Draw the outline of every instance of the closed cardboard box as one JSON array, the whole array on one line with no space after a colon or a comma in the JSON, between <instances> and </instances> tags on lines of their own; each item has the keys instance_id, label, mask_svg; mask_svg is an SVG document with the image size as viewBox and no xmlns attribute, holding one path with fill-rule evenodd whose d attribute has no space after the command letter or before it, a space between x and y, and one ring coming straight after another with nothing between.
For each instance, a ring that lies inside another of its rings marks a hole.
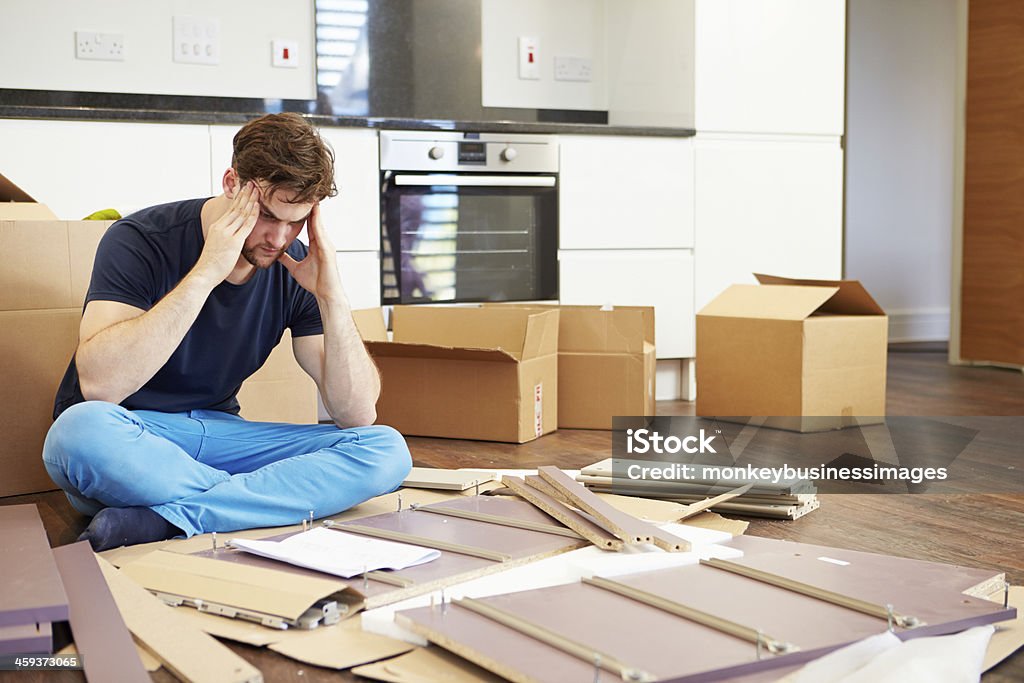
<instances>
[{"instance_id":1,"label":"closed cardboard box","mask_svg":"<svg viewBox=\"0 0 1024 683\"><path fill-rule=\"evenodd\" d=\"M523 443L555 430L558 423L558 310L534 311L520 308L484 307L396 306L392 312L392 341L381 340L384 329L381 313L356 312L355 320L382 375L383 387L377 406L378 423L392 426L405 435L430 436Z\"/></svg>"},{"instance_id":2,"label":"closed cardboard box","mask_svg":"<svg viewBox=\"0 0 1024 683\"><path fill-rule=\"evenodd\" d=\"M501 307L516 306L536 310L556 310L560 311L558 352L559 358L559 389L558 428L611 429L614 416L653 416L655 412L655 383L656 367L653 307L543 306L511 304L488 304Z\"/></svg>"},{"instance_id":3,"label":"closed cardboard box","mask_svg":"<svg viewBox=\"0 0 1024 683\"><path fill-rule=\"evenodd\" d=\"M90 279L96 246L111 222L99 221L20 220L22 216L52 215L43 205L0 203L0 240L9 245L0 274L0 397L0 428L4 437L0 453L0 497L55 489L41 462L42 445L52 421L53 402L57 387L77 346L82 307ZM316 386L301 370L293 358L287 336L262 369L244 384L240 397L245 418L274 421L317 422Z\"/></svg>"},{"instance_id":4,"label":"closed cardboard box","mask_svg":"<svg viewBox=\"0 0 1024 683\"><path fill-rule=\"evenodd\" d=\"M723 418L755 418L759 424L799 431L814 431L878 422L885 416L888 317L858 281L797 280L757 274L759 285L732 285L697 314L697 415Z\"/></svg>"}]
</instances>

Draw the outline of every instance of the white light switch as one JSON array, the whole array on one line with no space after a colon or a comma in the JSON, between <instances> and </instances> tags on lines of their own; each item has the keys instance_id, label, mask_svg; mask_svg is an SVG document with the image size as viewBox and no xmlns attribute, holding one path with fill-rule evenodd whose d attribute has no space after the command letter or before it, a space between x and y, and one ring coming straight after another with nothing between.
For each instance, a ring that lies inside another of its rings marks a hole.
<instances>
[{"instance_id":1,"label":"white light switch","mask_svg":"<svg viewBox=\"0 0 1024 683\"><path fill-rule=\"evenodd\" d=\"M539 39L535 37L525 36L520 36L518 40L518 46L519 50L518 59L518 74L520 79L529 80L540 80L539 55Z\"/></svg>"},{"instance_id":2,"label":"white light switch","mask_svg":"<svg viewBox=\"0 0 1024 683\"><path fill-rule=\"evenodd\" d=\"M215 65L220 63L220 19L214 18L187 16L173 16L173 62Z\"/></svg>"}]
</instances>

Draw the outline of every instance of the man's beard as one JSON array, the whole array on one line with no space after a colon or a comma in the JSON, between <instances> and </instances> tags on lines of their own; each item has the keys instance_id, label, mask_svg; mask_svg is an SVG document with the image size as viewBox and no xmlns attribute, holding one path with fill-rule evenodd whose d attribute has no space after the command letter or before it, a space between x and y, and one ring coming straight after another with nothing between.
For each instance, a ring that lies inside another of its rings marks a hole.
<instances>
[{"instance_id":1,"label":"man's beard","mask_svg":"<svg viewBox=\"0 0 1024 683\"><path fill-rule=\"evenodd\" d=\"M276 251L273 255L267 256L265 250L260 244L254 247L243 248L242 253L243 258L249 263L259 269L268 269L278 260L285 250L283 249Z\"/></svg>"}]
</instances>

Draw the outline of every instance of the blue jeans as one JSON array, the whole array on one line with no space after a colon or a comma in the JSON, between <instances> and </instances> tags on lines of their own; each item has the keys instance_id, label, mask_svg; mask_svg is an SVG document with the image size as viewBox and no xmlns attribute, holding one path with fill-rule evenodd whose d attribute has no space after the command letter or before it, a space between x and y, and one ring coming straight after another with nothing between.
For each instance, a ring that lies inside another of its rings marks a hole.
<instances>
[{"instance_id":1,"label":"blue jeans","mask_svg":"<svg viewBox=\"0 0 1024 683\"><path fill-rule=\"evenodd\" d=\"M190 536L205 532L297 524L312 511L317 518L334 514L371 498L397 489L410 470L411 458L404 438L392 428L380 425L339 430L335 425L304 425L251 422L225 412L202 410L174 413L127 409L109 402L89 401L72 406L59 416L46 437L42 455L47 472L78 511L91 516L104 507L148 506Z\"/></svg>"}]
</instances>

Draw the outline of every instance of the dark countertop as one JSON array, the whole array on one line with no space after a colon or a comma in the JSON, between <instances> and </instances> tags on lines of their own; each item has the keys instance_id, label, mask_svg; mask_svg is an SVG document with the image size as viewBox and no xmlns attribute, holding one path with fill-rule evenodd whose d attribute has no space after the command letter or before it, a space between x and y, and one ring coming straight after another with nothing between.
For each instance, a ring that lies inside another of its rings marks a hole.
<instances>
[{"instance_id":1,"label":"dark countertop","mask_svg":"<svg viewBox=\"0 0 1024 683\"><path fill-rule=\"evenodd\" d=\"M679 137L694 136L695 130L686 128L623 126L595 123L552 121L478 120L450 120L336 115L317 112L317 102L301 100L257 100L226 98L142 96L114 96L103 94L0 90L0 118L100 121L149 122L192 124L241 124L264 113L290 111L301 113L317 126L407 130L452 130L476 132L503 132L512 133ZM536 114L536 110L524 110L524 115ZM573 112L555 112L564 118Z\"/></svg>"}]
</instances>

